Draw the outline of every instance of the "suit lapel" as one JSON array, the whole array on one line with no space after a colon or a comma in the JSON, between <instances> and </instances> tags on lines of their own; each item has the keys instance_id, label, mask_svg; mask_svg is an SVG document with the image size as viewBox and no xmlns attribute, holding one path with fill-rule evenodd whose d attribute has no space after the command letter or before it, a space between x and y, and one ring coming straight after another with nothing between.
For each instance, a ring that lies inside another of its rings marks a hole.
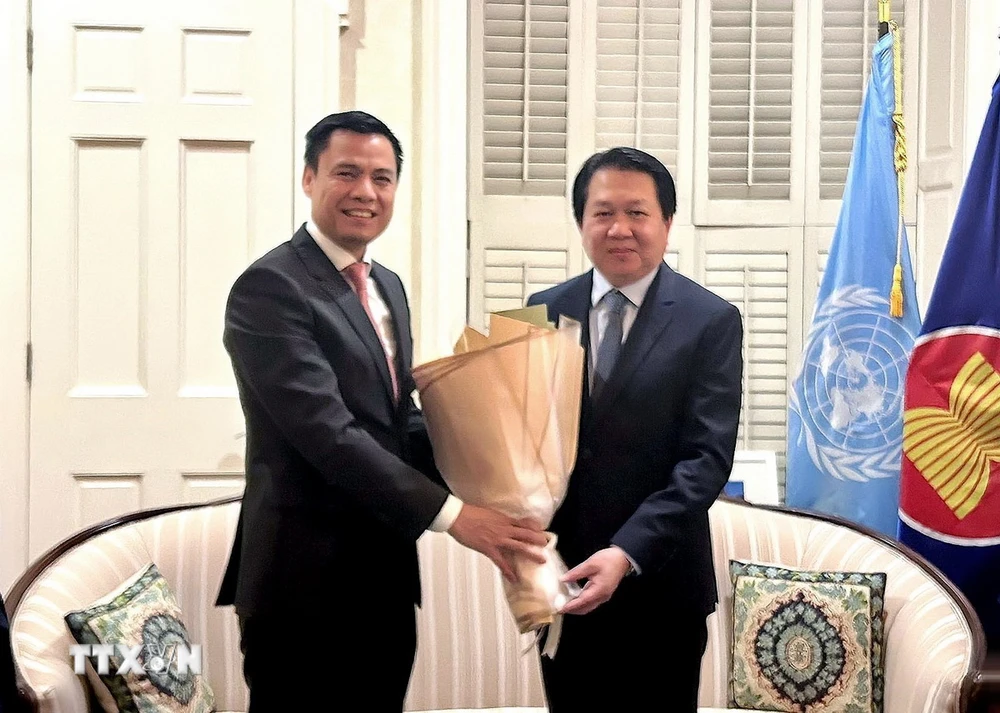
<instances>
[{"instance_id":1,"label":"suit lapel","mask_svg":"<svg viewBox=\"0 0 1000 713\"><path fill-rule=\"evenodd\" d=\"M601 392L600 398L593 403L593 417L595 422L600 420L605 414L666 329L672 318L674 275L671 269L664 264L659 269L640 308L609 379Z\"/></svg>"},{"instance_id":2,"label":"suit lapel","mask_svg":"<svg viewBox=\"0 0 1000 713\"><path fill-rule=\"evenodd\" d=\"M579 322L581 326L581 337L584 350L583 388L583 412L588 411L590 402L589 389L590 356L590 330L589 321L593 283L593 269L581 276L577 283L573 285L552 302L549 311L550 315L564 315Z\"/></svg>"},{"instance_id":3,"label":"suit lapel","mask_svg":"<svg viewBox=\"0 0 1000 713\"><path fill-rule=\"evenodd\" d=\"M303 226L292 238L292 246L303 262L307 270L331 296L369 352L380 374L387 398L392 399L392 385L384 350L378 336L357 295ZM393 317L395 322L396 314L394 310Z\"/></svg>"}]
</instances>

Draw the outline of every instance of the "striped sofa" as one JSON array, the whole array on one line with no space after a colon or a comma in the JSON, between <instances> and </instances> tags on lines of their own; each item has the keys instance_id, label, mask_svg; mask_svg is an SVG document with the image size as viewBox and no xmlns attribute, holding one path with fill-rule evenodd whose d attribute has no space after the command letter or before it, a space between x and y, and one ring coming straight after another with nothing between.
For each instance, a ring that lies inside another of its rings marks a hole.
<instances>
[{"instance_id":1,"label":"striped sofa","mask_svg":"<svg viewBox=\"0 0 1000 713\"><path fill-rule=\"evenodd\" d=\"M140 512L80 532L35 562L9 593L13 646L23 694L32 710L54 713L85 712L91 704L86 678L74 674L67 649L72 642L62 614L101 597L146 563L155 562L177 596L193 642L202 644L203 667L221 711L246 711L247 695L242 677L236 620L231 608L212 607L238 517L238 498L212 503ZM710 620L708 652L704 658L700 703L706 711L727 708L728 684L732 591L725 564L732 558L807 568L888 572L885 712L986 710L982 669L984 654L983 634L966 601L931 568L878 537L822 517L721 499L712 508L713 543L723 601ZM484 557L460 547L447 536L429 532L419 543L426 604L419 613L419 648L407 704L409 711L453 710L544 711L544 698L530 638L519 637L510 619L496 570Z\"/></svg>"}]
</instances>

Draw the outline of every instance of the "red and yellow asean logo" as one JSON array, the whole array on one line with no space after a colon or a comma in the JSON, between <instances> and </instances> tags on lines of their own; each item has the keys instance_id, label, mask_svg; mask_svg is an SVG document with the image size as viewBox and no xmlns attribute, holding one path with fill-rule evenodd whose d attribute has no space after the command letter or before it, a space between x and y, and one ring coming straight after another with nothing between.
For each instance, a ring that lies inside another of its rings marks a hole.
<instances>
[{"instance_id":1,"label":"red and yellow asean logo","mask_svg":"<svg viewBox=\"0 0 1000 713\"><path fill-rule=\"evenodd\" d=\"M961 327L939 330L922 338L913 351L907 375L904 424L902 480L900 508L910 519L941 534L964 539L994 538L1000 535L1000 330L981 327Z\"/></svg>"}]
</instances>

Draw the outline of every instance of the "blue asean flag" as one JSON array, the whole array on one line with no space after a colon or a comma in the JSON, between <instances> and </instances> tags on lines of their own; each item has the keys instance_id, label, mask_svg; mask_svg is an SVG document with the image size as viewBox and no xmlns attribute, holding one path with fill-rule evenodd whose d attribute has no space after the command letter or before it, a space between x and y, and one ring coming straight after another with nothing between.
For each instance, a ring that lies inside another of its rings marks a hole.
<instances>
[{"instance_id":1,"label":"blue asean flag","mask_svg":"<svg viewBox=\"0 0 1000 713\"><path fill-rule=\"evenodd\" d=\"M903 430L903 392L909 356L920 325L905 229L901 225L897 178L894 168L894 112L893 35L888 32L874 46L870 79L860 112L842 205L799 369L793 385L789 404L786 501L790 506L839 516L894 537L896 533ZM902 268L902 317L890 316L890 297L897 258Z\"/></svg>"},{"instance_id":2,"label":"blue asean flag","mask_svg":"<svg viewBox=\"0 0 1000 713\"><path fill-rule=\"evenodd\" d=\"M992 646L1000 646L1000 77L993 87L992 101L964 188L906 381L903 456L900 507L900 539L936 565L965 593L980 617Z\"/></svg>"}]
</instances>

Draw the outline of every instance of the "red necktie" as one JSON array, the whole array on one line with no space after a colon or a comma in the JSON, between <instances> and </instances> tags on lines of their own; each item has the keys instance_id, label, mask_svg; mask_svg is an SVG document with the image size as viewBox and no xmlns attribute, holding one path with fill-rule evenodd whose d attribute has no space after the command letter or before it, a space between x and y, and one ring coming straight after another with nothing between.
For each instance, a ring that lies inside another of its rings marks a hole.
<instances>
[{"instance_id":1,"label":"red necktie","mask_svg":"<svg viewBox=\"0 0 1000 713\"><path fill-rule=\"evenodd\" d=\"M362 262L354 262L341 272L353 285L361 303L383 347L383 353L387 355L387 351L382 339L381 333L370 309L368 297L367 274L367 265ZM399 388L393 360L386 358L387 363L392 383L394 397L397 401L399 397Z\"/></svg>"}]
</instances>

